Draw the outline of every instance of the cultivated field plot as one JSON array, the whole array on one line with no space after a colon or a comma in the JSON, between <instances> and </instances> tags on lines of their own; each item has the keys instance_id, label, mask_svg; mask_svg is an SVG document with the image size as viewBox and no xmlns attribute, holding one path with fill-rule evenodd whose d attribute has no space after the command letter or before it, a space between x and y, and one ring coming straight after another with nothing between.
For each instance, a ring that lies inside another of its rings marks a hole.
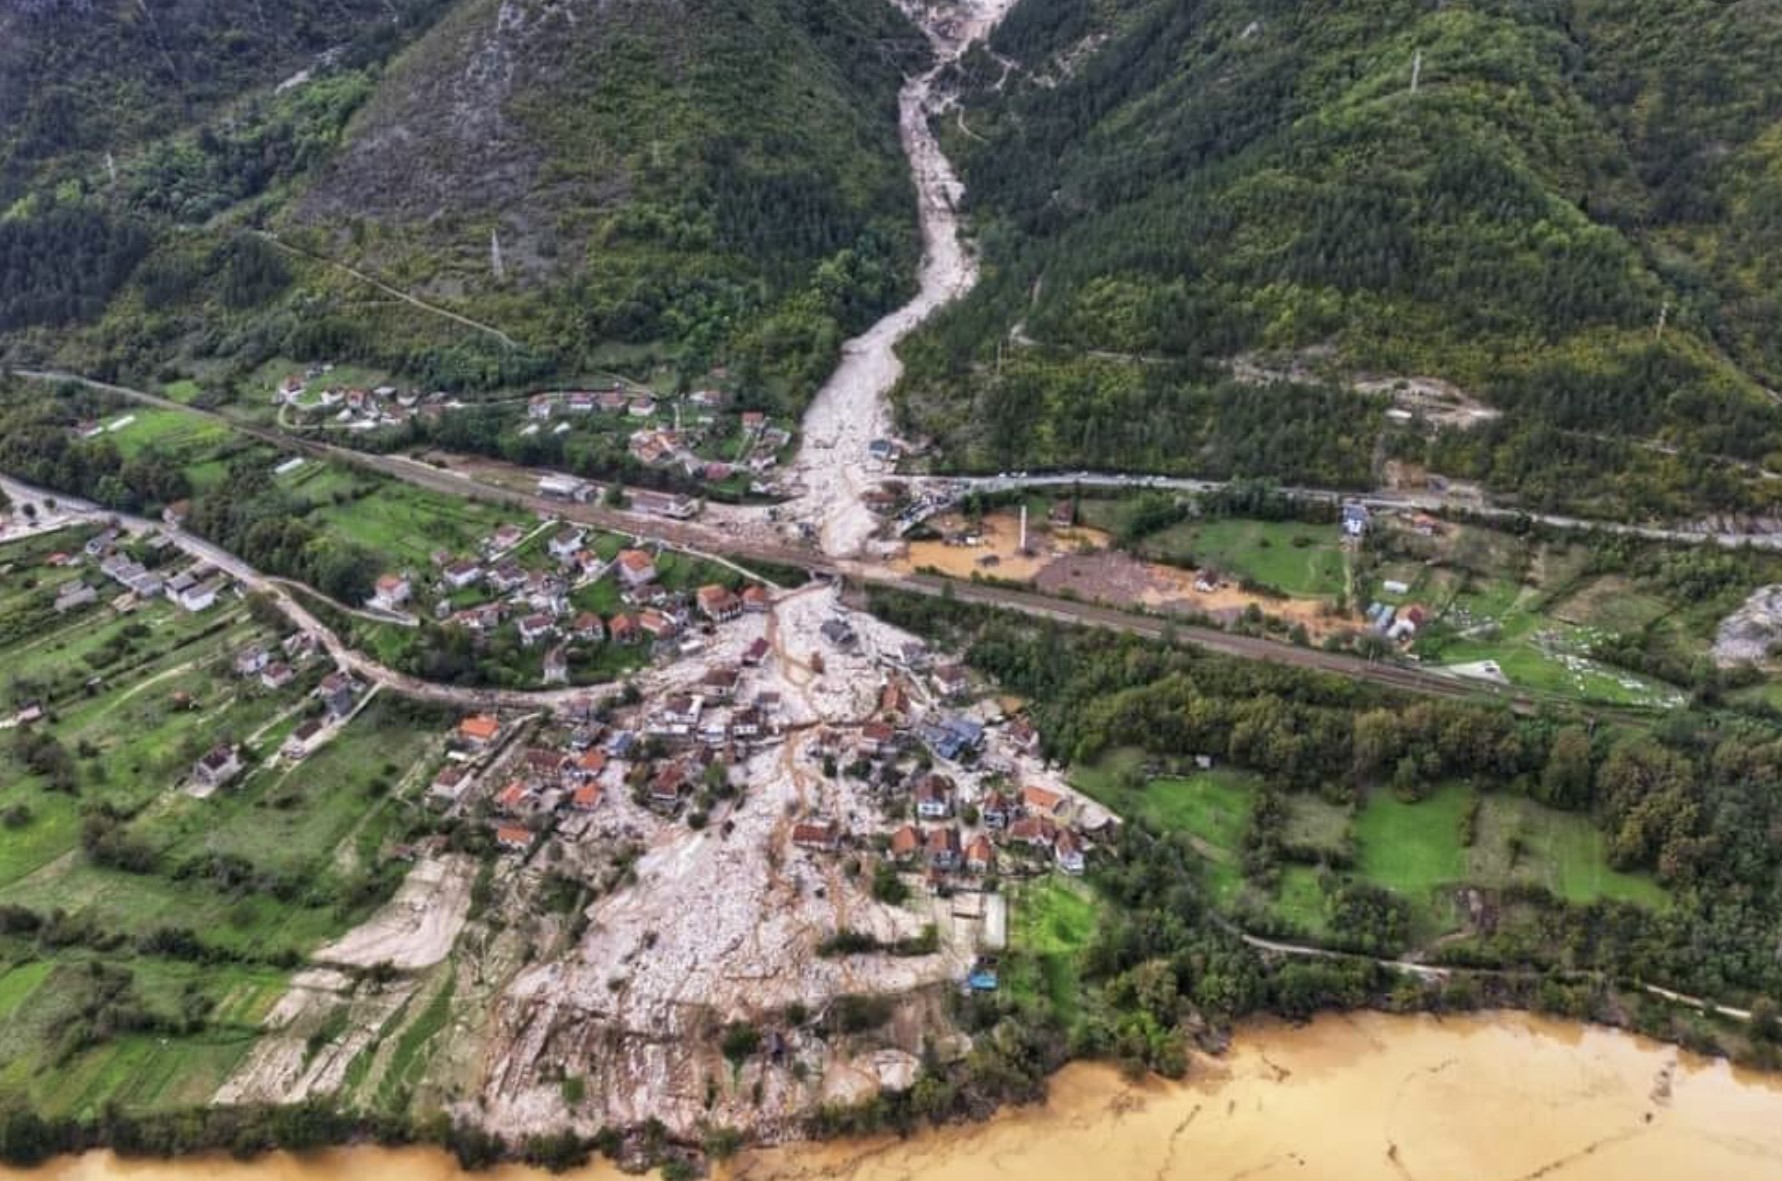
<instances>
[{"instance_id":1,"label":"cultivated field plot","mask_svg":"<svg viewBox=\"0 0 1782 1181\"><path fill-rule=\"evenodd\" d=\"M1284 866L1274 891L1262 891L1243 877L1243 848L1259 778L1242 772L1210 771L1187 777L1145 778L1141 753L1127 749L1073 773L1073 784L1122 815L1165 831L1186 833L1205 860L1206 882L1215 905L1241 915L1248 913L1315 939L1330 936L1330 891L1346 876L1391 890L1412 904L1415 939L1424 943L1456 928L1455 896L1465 886L1496 892L1512 886L1539 887L1568 902L1620 901L1657 909L1668 904L1664 890L1648 875L1617 872L1607 864L1606 839L1587 815L1557 811L1520 796L1479 796L1471 840L1466 839L1464 817L1476 799L1469 787L1445 782L1419 802L1405 802L1380 789L1354 809L1302 794L1289 796L1284 842L1304 861Z\"/></svg>"},{"instance_id":2,"label":"cultivated field plot","mask_svg":"<svg viewBox=\"0 0 1782 1181\"><path fill-rule=\"evenodd\" d=\"M92 531L71 529L0 547L0 720L0 914L0 1094L20 1095L46 1114L92 1116L112 1102L134 1111L205 1104L256 1043L261 1021L288 985L288 966L357 922L399 883L403 870L387 848L410 835L415 815L404 794L418 791L435 764L443 719L376 697L303 762L291 763L279 750L298 722L322 709L310 691L327 669L313 661L277 690L235 670L242 651L275 645L283 636L233 598L195 614L161 600L114 606L115 586L92 603L58 615L51 606L59 587L78 578L98 579L94 565L47 565L52 553L79 554ZM222 744L239 750L240 775L201 799L188 791L196 759Z\"/></svg>"},{"instance_id":3,"label":"cultivated field plot","mask_svg":"<svg viewBox=\"0 0 1782 1181\"><path fill-rule=\"evenodd\" d=\"M405 485L381 481L369 486L371 490L337 502L318 498L319 507L310 515L312 520L325 526L332 534L360 544L386 557L393 566L407 565L425 568L432 553L441 549L458 554L473 553L477 545L503 523L514 519L515 513L479 502L445 497Z\"/></svg>"},{"instance_id":4,"label":"cultivated field plot","mask_svg":"<svg viewBox=\"0 0 1782 1181\"><path fill-rule=\"evenodd\" d=\"M1212 567L1241 580L1247 579L1297 597L1331 598L1345 590L1345 566L1337 526L1231 519L1185 522L1146 538L1141 550L1164 561L1196 568Z\"/></svg>"}]
</instances>

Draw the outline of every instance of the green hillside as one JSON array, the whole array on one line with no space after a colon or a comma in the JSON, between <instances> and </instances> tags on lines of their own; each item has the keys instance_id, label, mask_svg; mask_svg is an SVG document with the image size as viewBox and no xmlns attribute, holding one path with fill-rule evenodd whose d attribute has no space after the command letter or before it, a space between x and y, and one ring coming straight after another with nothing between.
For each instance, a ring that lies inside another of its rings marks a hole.
<instances>
[{"instance_id":1,"label":"green hillside","mask_svg":"<svg viewBox=\"0 0 1782 1181\"><path fill-rule=\"evenodd\" d=\"M829 0L698 0L688 5L642 0L603 4L413 0L413 18L339 49L361 14L344 0L299 4L261 31L195 2L173 8L193 61L224 63L214 87L187 85L183 58L110 77L57 38L90 32L70 7L0 3L23 41L9 52L33 86L0 91L42 123L57 104L49 78L69 53L85 62L65 88L99 102L134 85L146 96L141 119L99 129L71 126L12 146L13 190L0 229L0 357L59 359L86 369L156 377L189 371L219 390L273 356L361 361L460 390L582 372L622 356L635 366L664 360L693 376L725 363L759 402L796 401L826 375L845 336L896 302L909 283L917 256L913 191L896 137L895 95L904 72L927 52L921 36L890 7ZM470 329L434 309L465 315L494 331ZM431 305L400 302L366 276ZM80 265L60 265L75 243Z\"/></svg>"},{"instance_id":2,"label":"green hillside","mask_svg":"<svg viewBox=\"0 0 1782 1181\"><path fill-rule=\"evenodd\" d=\"M1393 457L1522 496L1527 503L1652 513L1766 504L1776 493L1754 470L1782 458L1782 408L1762 387L1782 386L1782 82L1782 7L1758 4L1504 0L1312 2L1024 0L992 42L1014 71L984 53L970 65L965 113L948 131L987 250L987 282L914 345L900 408L912 426L938 435L955 467L1114 466L1370 484ZM1358 376L1441 378L1503 415L1465 428L1394 414L1391 382L1360 395L1349 384ZM1265 372L1235 382L1229 365L1240 358Z\"/></svg>"}]
</instances>

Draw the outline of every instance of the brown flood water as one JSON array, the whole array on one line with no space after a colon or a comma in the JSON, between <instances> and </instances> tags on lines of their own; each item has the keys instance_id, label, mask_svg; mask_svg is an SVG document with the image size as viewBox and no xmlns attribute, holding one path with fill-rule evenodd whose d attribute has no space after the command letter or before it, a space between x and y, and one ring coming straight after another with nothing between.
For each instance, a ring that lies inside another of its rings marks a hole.
<instances>
[{"instance_id":1,"label":"brown flood water","mask_svg":"<svg viewBox=\"0 0 1782 1181\"><path fill-rule=\"evenodd\" d=\"M1624 1034L1510 1014L1447 1020L1368 1014L1325 1018L1302 1028L1269 1023L1247 1026L1225 1059L1199 1062L1190 1083L1129 1085L1105 1067L1073 1066L1056 1077L1047 1106L1008 1113L984 1125L943 1129L911 1139L796 1146L747 1154L720 1174L727 1181L1198 1181L1205 1179L1387 1181L1771 1181L1782 1176L1782 1080L1750 1075ZM460 1181L461 1176L440 1153L352 1149L299 1159L278 1155L247 1165L207 1159L168 1164L131 1164L98 1153L24 1174L0 1171L0 1181L308 1181L366 1177L386 1181ZM499 1181L530 1181L543 1175L513 1168L486 1175ZM602 1165L575 1175L587 1181L612 1181L617 1171Z\"/></svg>"}]
</instances>

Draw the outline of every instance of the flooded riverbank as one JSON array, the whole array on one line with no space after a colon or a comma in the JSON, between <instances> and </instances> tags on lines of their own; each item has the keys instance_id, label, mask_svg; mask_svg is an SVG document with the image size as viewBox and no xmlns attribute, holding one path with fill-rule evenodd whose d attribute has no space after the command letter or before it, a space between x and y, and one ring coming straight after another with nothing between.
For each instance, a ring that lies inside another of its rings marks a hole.
<instances>
[{"instance_id":1,"label":"flooded riverbank","mask_svg":"<svg viewBox=\"0 0 1782 1181\"><path fill-rule=\"evenodd\" d=\"M1767 1181L1782 1175L1782 1079L1748 1074L1619 1032L1511 1014L1446 1019L1362 1014L1328 1017L1298 1028L1270 1022L1247 1026L1222 1060L1197 1059L1190 1082L1130 1084L1105 1066L1071 1066L1054 1079L1046 1106L1008 1112L984 1125L947 1128L900 1140L790 1146L745 1154L720 1170L724 1181L1077 1181L1199 1181L1203 1178L1459 1181L1694 1181ZM137 1163L95 1153L28 1172L0 1171L0 1181L330 1181L347 1177L389 1181L463 1181L464 1175L440 1152L366 1148L295 1158L280 1154L247 1164L218 1159ZM605 1163L571 1175L584 1181L613 1181L621 1174ZM515 1168L479 1175L503 1181L534 1181L546 1174Z\"/></svg>"}]
</instances>

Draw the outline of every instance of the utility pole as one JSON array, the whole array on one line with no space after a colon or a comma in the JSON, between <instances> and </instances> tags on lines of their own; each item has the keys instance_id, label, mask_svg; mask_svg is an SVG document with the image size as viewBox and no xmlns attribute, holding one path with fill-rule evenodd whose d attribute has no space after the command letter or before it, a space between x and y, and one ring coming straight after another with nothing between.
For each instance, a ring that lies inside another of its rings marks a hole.
<instances>
[{"instance_id":1,"label":"utility pole","mask_svg":"<svg viewBox=\"0 0 1782 1181\"><path fill-rule=\"evenodd\" d=\"M1422 52L1420 48L1415 51L1413 60L1410 93L1415 96L1419 88L1422 63Z\"/></svg>"},{"instance_id":2,"label":"utility pole","mask_svg":"<svg viewBox=\"0 0 1782 1181\"><path fill-rule=\"evenodd\" d=\"M491 265L494 277L497 282L505 281L505 269L497 230L492 229L490 240Z\"/></svg>"},{"instance_id":3,"label":"utility pole","mask_svg":"<svg viewBox=\"0 0 1782 1181\"><path fill-rule=\"evenodd\" d=\"M1669 303L1667 299L1662 303L1655 330L1655 340L1661 341L1668 319Z\"/></svg>"}]
</instances>

